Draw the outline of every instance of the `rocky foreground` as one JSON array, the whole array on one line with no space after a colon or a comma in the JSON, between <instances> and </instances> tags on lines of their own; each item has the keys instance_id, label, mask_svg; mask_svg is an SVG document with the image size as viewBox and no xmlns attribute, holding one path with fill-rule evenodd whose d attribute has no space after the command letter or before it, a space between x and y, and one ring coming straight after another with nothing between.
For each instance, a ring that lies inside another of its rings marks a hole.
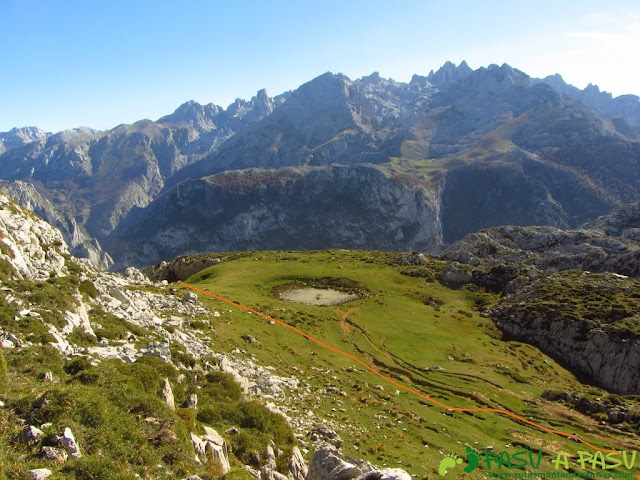
<instances>
[{"instance_id":1,"label":"rocky foreground","mask_svg":"<svg viewBox=\"0 0 640 480\"><path fill-rule=\"evenodd\" d=\"M91 382L87 372L113 359L132 366L152 356L176 373L167 376L157 388L164 409L181 412L198 409L198 393L189 394L181 404L176 389L182 392L184 385L196 382L198 392L206 376L220 371L233 377L245 398L261 400L271 412L286 419L298 438L310 438L315 451L291 449L289 458L282 459L283 451L273 442L266 446L266 455L253 465L240 467L257 479L346 480L354 478L409 479L410 475L399 469L379 469L369 463L342 456L337 448L343 444L329 424L310 412L297 412L287 406L291 397L315 395L301 381L292 376L283 377L275 374L272 368L260 365L241 351L229 356L212 351L210 338L202 331L188 326L195 322L214 326L229 314L225 309L211 310L203 305L194 294L187 292L182 295L164 279L154 283L138 270L129 267L122 276L93 268L88 261L72 257L60 232L0 193L0 259L3 303L14 313L13 318L3 318L0 328L1 351L29 356L44 344L53 347L65 364L65 372L81 373L80 382ZM3 430L18 432L13 439L14 445L23 445L35 452L50 466L27 471L28 478L43 479L65 468L65 464L97 453L87 452L68 425L38 422L51 403L51 393L27 400L34 406L25 410L16 407L17 399L0 394L0 406L4 417L14 421ZM216 477L237 469L237 459L231 459L227 438L238 433L236 428L220 434L208 425L203 431L189 431L193 472L202 470L202 466L215 466ZM37 301L34 291L59 285L57 304L67 307L55 310ZM106 334L115 318L128 328L115 335ZM60 384L56 375L47 371L39 381L53 386ZM143 421L151 425L163 423L151 415ZM0 382L12 373L0 370ZM35 325L31 332L23 325ZM15 417L22 410L26 415ZM202 477L191 475L190 480Z\"/></svg>"}]
</instances>

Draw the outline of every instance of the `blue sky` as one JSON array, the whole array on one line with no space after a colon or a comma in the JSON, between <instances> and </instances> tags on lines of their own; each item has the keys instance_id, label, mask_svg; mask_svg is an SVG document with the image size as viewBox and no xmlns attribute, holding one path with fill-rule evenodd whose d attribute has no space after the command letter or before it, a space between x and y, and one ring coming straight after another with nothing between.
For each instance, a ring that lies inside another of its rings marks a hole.
<instances>
[{"instance_id":1,"label":"blue sky","mask_svg":"<svg viewBox=\"0 0 640 480\"><path fill-rule=\"evenodd\" d=\"M314 1L173 0L0 0L0 41L2 45L0 79L0 132L15 126L37 126L50 132L84 125L104 129L143 118L158 119L189 99L226 106L236 98L250 99L259 88L266 88L271 96L292 89L327 71L340 72L354 79L378 70L382 76L408 82L414 72L424 75L451 59L455 64L465 59L472 68L505 62L537 77L559 72L569 82L583 89L590 81L615 95L629 93L640 95L640 5L639 1L539 0L535 2L478 0Z\"/></svg>"}]
</instances>

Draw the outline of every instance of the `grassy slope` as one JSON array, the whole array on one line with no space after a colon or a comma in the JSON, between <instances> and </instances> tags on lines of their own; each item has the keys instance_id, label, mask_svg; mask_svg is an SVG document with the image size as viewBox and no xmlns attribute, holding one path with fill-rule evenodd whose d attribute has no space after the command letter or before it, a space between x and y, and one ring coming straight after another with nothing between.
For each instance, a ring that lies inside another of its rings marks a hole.
<instances>
[{"instance_id":1,"label":"grassy slope","mask_svg":"<svg viewBox=\"0 0 640 480\"><path fill-rule=\"evenodd\" d=\"M263 252L232 255L221 263L195 275L186 282L257 310L293 325L324 342L357 356L396 380L451 406L505 408L550 428L580 435L583 439L604 448L638 449L639 441L613 428L600 428L596 422L558 404L547 402L540 397L545 389L598 393L594 388L580 385L571 374L534 348L523 343L503 341L490 319L480 317L477 306L496 299L481 292L448 289L435 282L400 274L404 267L390 266L393 255L378 252L328 251L320 252ZM332 394L312 395L310 399L292 399L292 404L302 412L310 409L334 420L341 426L339 432L345 441L344 452L382 465L399 466L418 476L437 477L437 467L445 452L464 456L466 444L479 449L492 445L497 450L541 449L553 459L558 451L574 452L590 449L563 437L544 432L507 417L491 413L453 413L434 406L412 394L400 391L344 356L328 351L280 325L270 325L265 319L200 295L201 300L232 311L226 322L216 326L214 349L222 351L240 348L256 356L259 362L276 366L278 372L308 379L312 391L333 386L347 392L347 398ZM362 283L379 294L338 307L319 307L294 304L274 298L272 289L293 278L346 277ZM247 332L257 338L259 344L247 344L240 337ZM545 460L541 469L552 470L550 460ZM437 271L442 265L434 259L430 267ZM487 475L480 468L472 476Z\"/></svg>"},{"instance_id":2,"label":"grassy slope","mask_svg":"<svg viewBox=\"0 0 640 480\"><path fill-rule=\"evenodd\" d=\"M16 320L20 307L8 300L5 291L0 292L0 329L31 341L33 347L0 351L0 398L6 405L0 409L0 480L27 478L26 471L36 468L50 468L54 473L53 478L117 480L132 479L135 474L144 479L172 479L197 474L204 480L220 478L218 465L213 462L195 463L189 432L203 433L202 425L212 426L222 433L233 426L239 429L238 435L226 435L232 454L230 458L232 472L226 477L230 480L252 478L240 468L258 455L264 457L267 446L272 439L286 455L290 455L294 442L293 432L285 420L254 401L243 399L241 390L230 375L218 372L202 375L186 370L183 383L177 382L178 370L154 357L144 356L132 365L116 360L104 360L93 366L83 357L67 362L48 342L54 340L38 318L63 326L62 312L73 307L75 287L79 286L87 302L97 293L89 280L80 282L72 262L66 262L72 273L65 277L33 282L10 280L5 261L0 261L0 280L41 317L26 316ZM84 457L60 464L42 459L39 445L24 445L11 441L21 430L20 419L41 427L46 435L61 434L65 427L71 427ZM143 344L159 339L156 333L132 325L96 308L90 314L91 321L97 321L104 326L97 335L112 340L124 338L132 331ZM163 378L170 378L178 408L172 412L159 398ZM80 344L94 345L96 340L83 335L77 329L67 338ZM177 345L172 345L172 357L187 364L195 362ZM193 392L198 394L198 411L180 407ZM46 372L52 372L54 383L43 380ZM169 287L150 287L168 295ZM279 468L285 468L286 460L285 455L279 461Z\"/></svg>"}]
</instances>

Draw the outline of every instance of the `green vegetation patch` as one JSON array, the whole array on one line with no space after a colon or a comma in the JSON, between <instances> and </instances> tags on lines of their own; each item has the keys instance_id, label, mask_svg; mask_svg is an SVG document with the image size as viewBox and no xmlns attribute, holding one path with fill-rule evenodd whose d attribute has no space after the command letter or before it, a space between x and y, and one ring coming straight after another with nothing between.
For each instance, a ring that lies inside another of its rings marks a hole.
<instances>
[{"instance_id":1,"label":"green vegetation patch","mask_svg":"<svg viewBox=\"0 0 640 480\"><path fill-rule=\"evenodd\" d=\"M577 271L564 271L549 276L532 286L526 293L527 301L521 304L519 296L514 297L514 305L523 310L532 314L541 314L548 318L580 322L586 330L601 327L604 331L628 336L640 335L640 280L621 278L612 274L600 274ZM503 302L505 306L510 302Z\"/></svg>"},{"instance_id":2,"label":"green vegetation patch","mask_svg":"<svg viewBox=\"0 0 640 480\"><path fill-rule=\"evenodd\" d=\"M143 329L132 324L110 313L105 311L99 306L93 306L89 314L90 322L99 324L102 328L93 329L99 342L103 337L109 340L123 340L127 339L129 332L139 337L144 336L147 332Z\"/></svg>"},{"instance_id":3,"label":"green vegetation patch","mask_svg":"<svg viewBox=\"0 0 640 480\"><path fill-rule=\"evenodd\" d=\"M190 475L198 475L204 480L220 479L219 467L203 459L202 465L195 463L189 432L203 434L202 424L207 424L221 433L232 426L239 428L239 434L227 439L230 443L230 460L234 469L257 458L264 460L267 446L272 439L287 455L279 460L283 469L295 442L291 429L283 418L273 413L260 403L243 399L241 390L230 375L218 371L203 376L187 371L179 383L176 368L154 357L144 356L132 365L114 359L93 363L88 358L78 357L66 362L49 346L8 352L8 362L11 374L3 386L2 395L7 407L0 411L0 449L5 452L0 460L0 471L10 478L24 478L28 469L46 467L65 478L86 479L128 479L138 475L142 478L184 478ZM71 459L62 465L42 463L37 446L14 445L9 442L20 430L15 418L22 418L34 425L53 424L45 429L45 434L60 434L66 426L72 430L83 455L81 459ZM174 412L164 404L159 395L165 377L172 383L177 408ZM199 396L198 411L182 407L188 396L195 393ZM43 372L52 372L55 383L42 382ZM5 378L6 364L0 355L0 380Z\"/></svg>"}]
</instances>

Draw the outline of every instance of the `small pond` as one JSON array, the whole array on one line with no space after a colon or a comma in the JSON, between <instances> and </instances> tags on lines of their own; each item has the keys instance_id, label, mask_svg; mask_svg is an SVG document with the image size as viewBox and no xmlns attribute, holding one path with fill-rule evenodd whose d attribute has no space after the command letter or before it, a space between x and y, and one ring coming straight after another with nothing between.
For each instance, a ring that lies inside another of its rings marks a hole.
<instances>
[{"instance_id":1,"label":"small pond","mask_svg":"<svg viewBox=\"0 0 640 480\"><path fill-rule=\"evenodd\" d=\"M280 294L280 298L284 300L303 304L321 306L337 305L355 300L360 297L356 294L352 294L330 289L323 289L307 287L290 289Z\"/></svg>"}]
</instances>

